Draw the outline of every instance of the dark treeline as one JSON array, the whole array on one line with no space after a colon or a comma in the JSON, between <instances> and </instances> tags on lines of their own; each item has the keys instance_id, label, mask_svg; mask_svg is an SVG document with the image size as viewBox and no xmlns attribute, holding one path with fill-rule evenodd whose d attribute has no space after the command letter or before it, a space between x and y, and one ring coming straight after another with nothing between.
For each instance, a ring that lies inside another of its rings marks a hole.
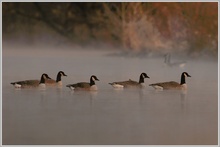
<instances>
[{"instance_id":1,"label":"dark treeline","mask_svg":"<svg viewBox=\"0 0 220 147\"><path fill-rule=\"evenodd\" d=\"M217 56L218 48L218 2L120 2L116 3L110 2L106 3L94 2L67 2L63 3L51 2L40 3L32 2L3 2L3 15L3 39L7 39L23 37L29 43L38 39L43 36L54 38L54 39L58 37L64 38L70 42L80 45L94 43L101 43L126 49L138 52L143 51L151 52L152 51L183 51L190 54L205 53L210 53Z\"/></svg>"}]
</instances>

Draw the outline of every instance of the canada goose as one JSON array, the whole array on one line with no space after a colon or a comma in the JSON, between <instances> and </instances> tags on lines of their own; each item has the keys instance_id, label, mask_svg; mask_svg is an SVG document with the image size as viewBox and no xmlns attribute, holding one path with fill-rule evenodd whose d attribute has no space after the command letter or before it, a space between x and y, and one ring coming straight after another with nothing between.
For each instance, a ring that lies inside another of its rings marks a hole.
<instances>
[{"instance_id":1,"label":"canada goose","mask_svg":"<svg viewBox=\"0 0 220 147\"><path fill-rule=\"evenodd\" d=\"M187 72L183 72L181 76L181 79L180 84L174 81L167 82L157 83L152 84L148 85L151 86L155 88L155 89L162 90L176 89L179 90L177 89L182 90L186 90L187 88L186 82L185 79L187 77L191 77Z\"/></svg>"},{"instance_id":2,"label":"canada goose","mask_svg":"<svg viewBox=\"0 0 220 147\"><path fill-rule=\"evenodd\" d=\"M139 80L139 82L134 81L130 79L127 81L116 82L108 83L111 85L115 88L136 88L134 87L138 88L142 88L145 87L144 80L144 78L151 78L145 73L141 73Z\"/></svg>"},{"instance_id":3,"label":"canada goose","mask_svg":"<svg viewBox=\"0 0 220 147\"><path fill-rule=\"evenodd\" d=\"M45 80L47 79L51 79L48 75L44 73L45 74L42 74L40 81L38 80L27 80L23 81L13 82L10 84L14 85L15 88L24 88L39 87L37 86L41 87L45 87Z\"/></svg>"},{"instance_id":4,"label":"canada goose","mask_svg":"<svg viewBox=\"0 0 220 147\"><path fill-rule=\"evenodd\" d=\"M169 61L171 60L171 55L168 53L164 55L165 59L164 61L165 65L169 66L170 67L177 67L177 66L181 68L184 68L186 64L186 61L173 62Z\"/></svg>"},{"instance_id":5,"label":"canada goose","mask_svg":"<svg viewBox=\"0 0 220 147\"><path fill-rule=\"evenodd\" d=\"M62 86L61 76L62 77L63 76L67 76L63 71L59 71L57 75L56 81L53 79L46 79L45 84L48 86Z\"/></svg>"},{"instance_id":6,"label":"canada goose","mask_svg":"<svg viewBox=\"0 0 220 147\"><path fill-rule=\"evenodd\" d=\"M99 79L94 75L92 75L90 79L90 83L85 82L81 82L73 84L69 84L65 86L68 87L72 90L98 90L97 86L95 85L95 81L99 81Z\"/></svg>"}]
</instances>

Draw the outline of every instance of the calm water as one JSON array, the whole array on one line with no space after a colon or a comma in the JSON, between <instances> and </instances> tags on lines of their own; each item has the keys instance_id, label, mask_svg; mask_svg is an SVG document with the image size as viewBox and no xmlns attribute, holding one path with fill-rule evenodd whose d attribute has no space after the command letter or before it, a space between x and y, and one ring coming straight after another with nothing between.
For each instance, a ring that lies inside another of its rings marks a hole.
<instances>
[{"instance_id":1,"label":"calm water","mask_svg":"<svg viewBox=\"0 0 220 147\"><path fill-rule=\"evenodd\" d=\"M169 144L184 145L214 145L218 144L218 66L217 61L204 60L200 59L196 60L188 60L185 69L175 68L171 68L163 66L163 57L154 58L150 57L146 59L114 57L105 56L107 52L89 51L64 51L60 50L30 51L26 50L17 52L9 48L3 48L3 79L2 84L3 88L2 101L2 126L3 144L36 144L40 145L45 144L57 145L64 144L72 145L73 144L106 144L131 145L135 144L156 145L165 145ZM138 80L141 72L146 72L151 79L145 79L146 85L155 82L169 81L172 80L180 82L180 75L183 71L187 71L192 77L187 79L188 91L156 91L151 87L147 86L142 90L115 90L108 84L109 82L125 80L129 79ZM55 78L58 70L62 70L69 76L61 78L64 84L63 88L47 88L46 90L30 89L15 90L9 82L28 79L39 79L42 73L47 73L50 77ZM96 83L99 88L98 92L73 92L64 85L82 81L88 81L92 74L96 75L101 80Z\"/></svg>"}]
</instances>

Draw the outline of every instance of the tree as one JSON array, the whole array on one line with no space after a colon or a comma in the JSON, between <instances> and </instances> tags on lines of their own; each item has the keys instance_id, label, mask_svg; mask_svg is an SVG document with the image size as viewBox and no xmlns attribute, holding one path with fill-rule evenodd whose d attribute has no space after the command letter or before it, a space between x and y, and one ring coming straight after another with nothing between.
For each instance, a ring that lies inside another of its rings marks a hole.
<instances>
[{"instance_id":1,"label":"tree","mask_svg":"<svg viewBox=\"0 0 220 147\"><path fill-rule=\"evenodd\" d=\"M154 51L167 52L173 50L179 52L179 51L200 52L206 49L216 54L218 50L218 3L216 2L161 2L88 2L87 3L79 2L52 3L48 2L44 3L34 2L25 3L21 2L3 2L3 37L17 35L15 34L30 35L27 39L39 32L51 33L53 37L54 32L70 41L81 45L89 43L93 41L122 46L125 50L138 52L145 51Z\"/></svg>"}]
</instances>

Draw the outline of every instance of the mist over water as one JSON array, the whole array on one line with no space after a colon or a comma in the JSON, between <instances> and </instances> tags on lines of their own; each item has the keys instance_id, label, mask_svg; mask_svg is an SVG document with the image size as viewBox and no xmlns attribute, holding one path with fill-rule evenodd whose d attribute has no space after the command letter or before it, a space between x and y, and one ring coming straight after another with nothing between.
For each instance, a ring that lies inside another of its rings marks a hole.
<instances>
[{"instance_id":1,"label":"mist over water","mask_svg":"<svg viewBox=\"0 0 220 147\"><path fill-rule=\"evenodd\" d=\"M39 145L46 144L57 145L64 144L68 145L77 144L119 144L130 145L134 144L157 145L166 145L170 144L183 145L216 145L218 141L218 67L217 60L212 60L205 58L199 58L195 59L185 56L172 56L173 61L184 60L188 61L185 68L173 67L164 66L164 56L152 56L140 58L128 58L116 56L108 56L116 51L88 49L84 50L74 49L68 47L61 49L49 47L22 48L13 46L3 46L2 80L2 124L2 137L3 144L35 144ZM60 70L64 71L68 77L62 77L63 87L59 88L46 87L46 90L32 89L25 89L17 90L9 83L17 81L32 79L40 79L41 73L47 73L50 77L55 79L57 74ZM148 85L156 82L175 81L180 82L180 76L183 71L187 72L193 77L185 79L188 86L188 91L156 91ZM138 81L139 77L142 72L146 72L150 79L145 79L146 88L141 90L133 89L115 90L107 83L117 81L122 81L130 79ZM97 92L73 92L64 85L80 82L89 82L90 75L96 75L100 81L95 82L99 89Z\"/></svg>"}]
</instances>

